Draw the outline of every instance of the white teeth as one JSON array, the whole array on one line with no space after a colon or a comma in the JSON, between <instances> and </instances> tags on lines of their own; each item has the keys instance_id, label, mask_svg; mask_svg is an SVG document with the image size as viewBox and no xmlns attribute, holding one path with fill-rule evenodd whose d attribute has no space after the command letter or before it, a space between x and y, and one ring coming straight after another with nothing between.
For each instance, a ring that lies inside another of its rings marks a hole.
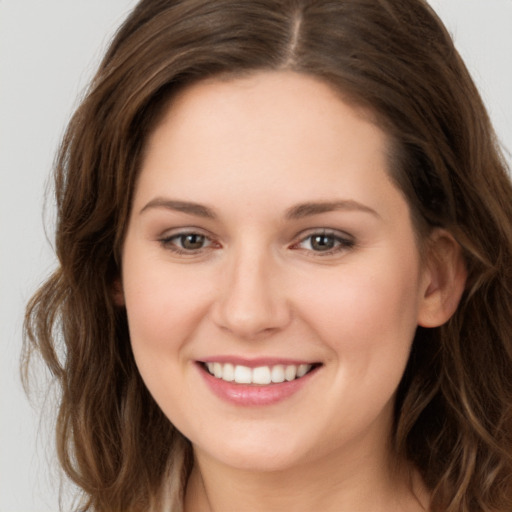
<instances>
[{"instance_id":1,"label":"white teeth","mask_svg":"<svg viewBox=\"0 0 512 512\"><path fill-rule=\"evenodd\" d=\"M220 378L224 377L223 376L223 368L221 364L216 362L217 363L214 363L213 373L215 377Z\"/></svg>"},{"instance_id":2,"label":"white teeth","mask_svg":"<svg viewBox=\"0 0 512 512\"><path fill-rule=\"evenodd\" d=\"M284 367L283 365L277 365L272 368L271 374L272 382L275 383L280 383L284 382L285 378Z\"/></svg>"},{"instance_id":3,"label":"white teeth","mask_svg":"<svg viewBox=\"0 0 512 512\"><path fill-rule=\"evenodd\" d=\"M300 364L297 370L297 376L298 378L302 377L311 369L311 365L305 364Z\"/></svg>"},{"instance_id":4,"label":"white teeth","mask_svg":"<svg viewBox=\"0 0 512 512\"><path fill-rule=\"evenodd\" d=\"M227 381L230 382L234 380L236 380L236 373L235 369L233 365L229 363L228 363L223 366L222 379Z\"/></svg>"},{"instance_id":5,"label":"white teeth","mask_svg":"<svg viewBox=\"0 0 512 512\"><path fill-rule=\"evenodd\" d=\"M218 378L228 382L235 382L241 384L248 384L267 385L271 383L281 383L285 381L292 381L305 375L311 370L312 364L263 366L252 368L241 365L234 365L230 363L216 363L206 363L206 367L209 373Z\"/></svg>"},{"instance_id":6,"label":"white teeth","mask_svg":"<svg viewBox=\"0 0 512 512\"><path fill-rule=\"evenodd\" d=\"M271 372L269 367L266 366L262 367L258 367L253 369L252 374L252 381L254 384L258 384L262 385L266 384L270 384L272 380L271 377Z\"/></svg>"},{"instance_id":7,"label":"white teeth","mask_svg":"<svg viewBox=\"0 0 512 512\"><path fill-rule=\"evenodd\" d=\"M237 365L235 368L234 374L234 378L235 382L242 384L250 384L252 381L252 369L244 366ZM228 365L225 365L225 369L226 367Z\"/></svg>"},{"instance_id":8,"label":"white teeth","mask_svg":"<svg viewBox=\"0 0 512 512\"><path fill-rule=\"evenodd\" d=\"M285 378L287 381L291 381L295 379L296 377L297 371L297 367L293 365L287 365L285 371Z\"/></svg>"}]
</instances>

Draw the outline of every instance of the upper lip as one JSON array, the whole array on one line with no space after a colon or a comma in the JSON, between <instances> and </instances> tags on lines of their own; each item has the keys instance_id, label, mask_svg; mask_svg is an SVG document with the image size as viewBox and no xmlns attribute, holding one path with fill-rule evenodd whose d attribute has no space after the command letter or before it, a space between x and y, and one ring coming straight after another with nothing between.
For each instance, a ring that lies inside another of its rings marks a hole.
<instances>
[{"instance_id":1,"label":"upper lip","mask_svg":"<svg viewBox=\"0 0 512 512\"><path fill-rule=\"evenodd\" d=\"M247 358L236 356L214 356L203 358L197 361L203 363L219 363L223 364L230 363L236 366L237 365L253 368L264 366L289 365L316 364L320 363L318 361L303 359L272 357Z\"/></svg>"}]
</instances>

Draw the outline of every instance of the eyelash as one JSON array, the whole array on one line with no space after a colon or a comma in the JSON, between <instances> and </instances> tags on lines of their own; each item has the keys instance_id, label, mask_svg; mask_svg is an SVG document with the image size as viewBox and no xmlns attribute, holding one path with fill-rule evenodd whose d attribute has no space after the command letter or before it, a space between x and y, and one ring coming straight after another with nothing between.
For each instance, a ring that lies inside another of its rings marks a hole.
<instances>
[{"instance_id":1,"label":"eyelash","mask_svg":"<svg viewBox=\"0 0 512 512\"><path fill-rule=\"evenodd\" d=\"M341 235L340 232L324 229L320 229L309 233L301 238L290 246L291 249L303 250L312 253L316 256L322 257L340 253L355 247L355 242L353 238L348 235ZM179 255L192 256L201 254L206 250L222 247L205 234L193 230L185 231L170 235L159 239L160 244L167 250L169 250ZM300 246L308 241L311 247L314 237L329 239L334 246L326 250L319 250L315 251L312 247L308 249ZM184 239L191 236L199 237L208 245L193 249L187 249L178 245L178 240L183 246Z\"/></svg>"},{"instance_id":2,"label":"eyelash","mask_svg":"<svg viewBox=\"0 0 512 512\"><path fill-rule=\"evenodd\" d=\"M347 234L341 234L340 232L326 229L320 229L309 233L305 236L302 236L300 240L292 245L292 248L298 248L299 250L303 250L314 253L316 256L323 257L341 253L355 247L355 240ZM311 248L307 249L299 246L309 241L310 247L314 238L324 238L329 239L333 242L333 247L329 249L320 251L316 251Z\"/></svg>"},{"instance_id":3,"label":"eyelash","mask_svg":"<svg viewBox=\"0 0 512 512\"><path fill-rule=\"evenodd\" d=\"M185 231L170 235L159 239L160 244L166 249L180 255L192 256L200 254L212 246L216 245L220 248L220 245L211 240L211 238L204 234L196 231ZM201 237L209 245L194 249L186 249L177 245L177 241L180 240L182 244L185 238L191 236Z\"/></svg>"}]
</instances>

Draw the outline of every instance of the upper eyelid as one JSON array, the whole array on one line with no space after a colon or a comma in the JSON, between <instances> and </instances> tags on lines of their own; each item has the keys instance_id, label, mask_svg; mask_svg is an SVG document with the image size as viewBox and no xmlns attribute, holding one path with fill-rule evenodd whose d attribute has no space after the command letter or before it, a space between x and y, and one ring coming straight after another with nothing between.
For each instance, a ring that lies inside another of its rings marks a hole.
<instances>
[{"instance_id":1,"label":"upper eyelid","mask_svg":"<svg viewBox=\"0 0 512 512\"><path fill-rule=\"evenodd\" d=\"M216 243L216 238L204 230L200 228L177 228L175 229L170 229L166 230L161 234L156 237L157 241L162 244L171 242L171 240L181 237L189 235L198 235L203 237L210 243L207 245L212 245ZM201 249L206 249L209 247L205 247Z\"/></svg>"},{"instance_id":2,"label":"upper eyelid","mask_svg":"<svg viewBox=\"0 0 512 512\"><path fill-rule=\"evenodd\" d=\"M206 229L193 226L186 226L188 227L171 228L164 230L158 235L158 239L166 239L189 234L197 234L205 237L209 239L214 239L213 235Z\"/></svg>"},{"instance_id":3,"label":"upper eyelid","mask_svg":"<svg viewBox=\"0 0 512 512\"><path fill-rule=\"evenodd\" d=\"M302 231L295 238L295 240L301 241L312 236L317 235L332 236L341 239L355 241L355 237L349 233L345 231L332 228L313 228Z\"/></svg>"}]
</instances>

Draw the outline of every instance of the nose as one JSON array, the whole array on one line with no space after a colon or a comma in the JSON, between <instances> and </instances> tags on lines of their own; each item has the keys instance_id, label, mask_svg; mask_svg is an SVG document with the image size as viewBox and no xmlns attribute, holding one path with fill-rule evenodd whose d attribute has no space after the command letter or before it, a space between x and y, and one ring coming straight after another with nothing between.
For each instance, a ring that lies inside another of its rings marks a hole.
<instances>
[{"instance_id":1,"label":"nose","mask_svg":"<svg viewBox=\"0 0 512 512\"><path fill-rule=\"evenodd\" d=\"M278 331L284 329L290 321L292 316L290 306L283 281L283 270L281 264L266 252L245 250L233 255L226 264L226 272L222 277L216 300L212 307L212 316L214 321L221 329L226 330L239 338L248 339L257 339Z\"/></svg>"}]
</instances>

